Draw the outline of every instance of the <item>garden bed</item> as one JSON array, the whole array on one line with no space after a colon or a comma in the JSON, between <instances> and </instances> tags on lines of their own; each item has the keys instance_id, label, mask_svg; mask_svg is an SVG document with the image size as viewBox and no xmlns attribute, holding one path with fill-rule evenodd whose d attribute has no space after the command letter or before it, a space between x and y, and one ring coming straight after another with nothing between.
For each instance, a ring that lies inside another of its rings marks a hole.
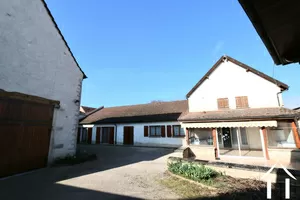
<instances>
[{"instance_id":1,"label":"garden bed","mask_svg":"<svg viewBox=\"0 0 300 200\"><path fill-rule=\"evenodd\" d=\"M168 167L169 172L165 174L164 178L160 182L180 195L184 198L191 199L235 199L266 199L266 183L258 180L246 179L240 179L231 177L224 174L216 171L206 166L193 163L186 163L178 161L179 162L169 162ZM275 195L274 190L273 193Z\"/></svg>"}]
</instances>

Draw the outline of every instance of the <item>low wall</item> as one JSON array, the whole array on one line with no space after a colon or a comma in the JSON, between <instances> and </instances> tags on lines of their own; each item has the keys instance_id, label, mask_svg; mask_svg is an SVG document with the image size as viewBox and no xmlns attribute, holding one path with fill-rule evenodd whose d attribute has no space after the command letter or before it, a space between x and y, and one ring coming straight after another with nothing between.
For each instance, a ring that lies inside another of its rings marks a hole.
<instances>
[{"instance_id":1,"label":"low wall","mask_svg":"<svg viewBox=\"0 0 300 200\"><path fill-rule=\"evenodd\" d=\"M277 160L281 162L300 162L300 150L298 149L286 149L274 148L270 148L268 149L270 160L274 160L277 161Z\"/></svg>"},{"instance_id":2,"label":"low wall","mask_svg":"<svg viewBox=\"0 0 300 200\"><path fill-rule=\"evenodd\" d=\"M189 145L189 147L192 152L196 157L196 159L202 159L200 160L204 159L213 160L215 159L214 151L214 147L213 146L209 146Z\"/></svg>"}]
</instances>

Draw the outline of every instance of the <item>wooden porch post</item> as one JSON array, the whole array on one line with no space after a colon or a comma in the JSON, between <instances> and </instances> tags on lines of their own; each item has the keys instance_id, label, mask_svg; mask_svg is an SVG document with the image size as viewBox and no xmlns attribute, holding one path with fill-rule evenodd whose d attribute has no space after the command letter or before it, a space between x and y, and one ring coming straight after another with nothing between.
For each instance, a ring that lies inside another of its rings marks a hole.
<instances>
[{"instance_id":1,"label":"wooden porch post","mask_svg":"<svg viewBox=\"0 0 300 200\"><path fill-rule=\"evenodd\" d=\"M186 144L189 145L190 145L190 141L189 139L190 135L189 137L189 131L187 127L186 129Z\"/></svg>"},{"instance_id":2,"label":"wooden porch post","mask_svg":"<svg viewBox=\"0 0 300 200\"><path fill-rule=\"evenodd\" d=\"M300 147L300 142L299 133L296 125L295 122L292 122L291 125L293 133L293 135L296 147L299 149Z\"/></svg>"},{"instance_id":3,"label":"wooden porch post","mask_svg":"<svg viewBox=\"0 0 300 200\"><path fill-rule=\"evenodd\" d=\"M269 160L268 147L267 132L265 127L261 127L263 128L260 128L260 133L262 145L263 154L266 160Z\"/></svg>"},{"instance_id":4,"label":"wooden porch post","mask_svg":"<svg viewBox=\"0 0 300 200\"><path fill-rule=\"evenodd\" d=\"M215 159L218 159L218 154L219 156L218 151L217 136L216 132L216 128L212 128L212 133L213 143L214 149Z\"/></svg>"}]
</instances>

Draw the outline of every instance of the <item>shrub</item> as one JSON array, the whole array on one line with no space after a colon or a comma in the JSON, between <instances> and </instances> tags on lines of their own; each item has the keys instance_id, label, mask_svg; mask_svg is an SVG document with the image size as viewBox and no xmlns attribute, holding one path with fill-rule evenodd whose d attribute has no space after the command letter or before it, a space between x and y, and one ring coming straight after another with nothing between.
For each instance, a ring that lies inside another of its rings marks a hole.
<instances>
[{"instance_id":1,"label":"shrub","mask_svg":"<svg viewBox=\"0 0 300 200\"><path fill-rule=\"evenodd\" d=\"M180 161L176 161L178 162L172 162L168 164L168 168L172 173L177 174L196 181L200 182L204 182L211 181L209 180L216 177L221 174L210 168L204 166L204 165L189 163L184 163Z\"/></svg>"}]
</instances>

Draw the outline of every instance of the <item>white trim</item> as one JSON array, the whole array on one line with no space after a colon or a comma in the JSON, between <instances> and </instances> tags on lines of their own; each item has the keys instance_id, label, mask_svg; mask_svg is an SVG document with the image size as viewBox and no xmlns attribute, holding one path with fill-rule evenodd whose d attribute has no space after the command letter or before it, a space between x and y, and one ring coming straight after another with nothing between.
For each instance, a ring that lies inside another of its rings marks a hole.
<instances>
[{"instance_id":1,"label":"white trim","mask_svg":"<svg viewBox=\"0 0 300 200\"><path fill-rule=\"evenodd\" d=\"M87 125L82 125L82 127L87 128L91 128L95 126L92 124L85 124Z\"/></svg>"},{"instance_id":2,"label":"white trim","mask_svg":"<svg viewBox=\"0 0 300 200\"><path fill-rule=\"evenodd\" d=\"M181 126L184 128L227 128L227 127L229 128L234 127L232 128L239 127L277 127L277 121L246 121L244 122L220 122L202 123L182 123L181 121Z\"/></svg>"},{"instance_id":3,"label":"white trim","mask_svg":"<svg viewBox=\"0 0 300 200\"><path fill-rule=\"evenodd\" d=\"M238 142L238 144L239 156L242 156L241 151L241 147L240 138L240 134L239 133L240 129L238 128L236 128L236 134Z\"/></svg>"}]
</instances>

